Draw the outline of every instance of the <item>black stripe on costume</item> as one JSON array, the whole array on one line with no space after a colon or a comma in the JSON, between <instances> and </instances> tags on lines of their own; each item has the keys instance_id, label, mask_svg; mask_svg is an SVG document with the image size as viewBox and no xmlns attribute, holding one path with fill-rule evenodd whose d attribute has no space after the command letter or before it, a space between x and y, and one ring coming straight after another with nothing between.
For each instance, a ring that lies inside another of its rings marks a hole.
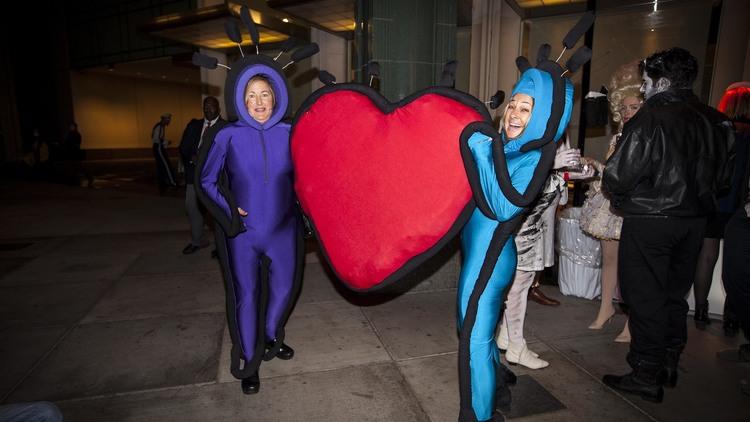
<instances>
[{"instance_id":1,"label":"black stripe on costume","mask_svg":"<svg viewBox=\"0 0 750 422\"><path fill-rule=\"evenodd\" d=\"M496 216L489 205L481 185L478 169L474 160L468 144L468 140L476 131L492 138L492 143L499 142L500 135L488 122L474 122L465 127L461 134L460 141L460 148L464 166L467 176L477 208L489 219L497 220Z\"/></svg>"},{"instance_id":2,"label":"black stripe on costume","mask_svg":"<svg viewBox=\"0 0 750 422\"><path fill-rule=\"evenodd\" d=\"M478 422L472 406L470 353L470 341L478 310L478 303L488 284L505 244L523 220L524 215L520 214L511 220L502 223L495 229L481 269L468 302L466 311L460 332L458 356L460 405L459 422ZM504 382L501 378L497 378L497 382Z\"/></svg>"},{"instance_id":3,"label":"black stripe on costume","mask_svg":"<svg viewBox=\"0 0 750 422\"><path fill-rule=\"evenodd\" d=\"M197 196L211 214L217 224L215 231L216 247L224 282L227 321L232 342L230 369L233 376L239 379L247 378L257 371L264 356L265 350L265 318L268 299L268 277L270 260L262 255L259 282L258 310L257 323L257 337L254 351L252 351L253 359L241 365L243 359L241 342L237 320L237 309L234 279L229 261L229 253L227 245L227 239L235 236L244 230L235 199L231 192L227 173L222 173L218 184L219 191L228 204L232 216L227 216L224 210L206 195L201 184L201 173L206 161L209 152L219 131L230 122L218 122L206 130L195 167L195 188ZM291 308L286 311L287 317Z\"/></svg>"},{"instance_id":4,"label":"black stripe on costume","mask_svg":"<svg viewBox=\"0 0 750 422\"><path fill-rule=\"evenodd\" d=\"M566 98L565 93L565 80L560 75L565 71L555 62L547 60L537 65L536 69L543 71L549 74L553 83L552 102L551 111L544 134L540 139L534 140L527 143L520 148L521 152L527 152L533 149L536 149L552 141L559 127L564 111Z\"/></svg>"},{"instance_id":5,"label":"black stripe on costume","mask_svg":"<svg viewBox=\"0 0 750 422\"><path fill-rule=\"evenodd\" d=\"M214 125L206 129L195 166L194 184L198 198L204 205L217 223L227 236L232 238L244 230L241 217L237 209L236 201L229 187L229 181L226 174L222 173L219 182L219 188L220 192L228 204L231 215L227 216L224 210L216 204L204 193L201 181L201 174L210 150L214 143L215 138L219 131L230 123L225 121L218 121Z\"/></svg>"},{"instance_id":6,"label":"black stripe on costume","mask_svg":"<svg viewBox=\"0 0 750 422\"><path fill-rule=\"evenodd\" d=\"M512 184L502 143L493 143L493 159L495 166L495 171L498 183L503 193L506 197L513 205L524 208L529 206L535 201L540 189L542 188L554 163L556 143L549 142L541 147L541 156L534 171L532 178L523 194L519 193Z\"/></svg>"},{"instance_id":7,"label":"black stripe on costume","mask_svg":"<svg viewBox=\"0 0 750 422\"><path fill-rule=\"evenodd\" d=\"M325 86L317 90L306 99L296 113L292 123L291 142L294 143L294 132L298 121L311 106L321 97L330 93L344 90L353 91L367 96L384 114L388 114L426 94L437 94L459 102L475 110L481 115L484 122L491 122L491 118L484 104L469 94L446 87L431 87L415 93L395 103L390 102L378 92L366 85L355 83L338 83L331 86ZM389 286L407 275L435 255L457 235L469 219L475 207L474 201L470 200L463 209L454 223L448 231L436 244L426 251L413 257L389 276L373 287L366 289L358 289L344 283L348 289L358 293L367 293L377 291ZM344 280L332 264L325 245L319 235L314 220L310 215L306 215L309 221L313 232L319 244L321 253L328 266L339 280Z\"/></svg>"},{"instance_id":8,"label":"black stripe on costume","mask_svg":"<svg viewBox=\"0 0 750 422\"><path fill-rule=\"evenodd\" d=\"M261 263L261 271L259 283L260 290L258 301L259 314L257 321L257 329L259 334L256 339L255 349L253 353L253 359L241 366L242 352L241 341L237 321L237 309L233 275L229 263L229 254L225 232L218 227L215 233L216 247L224 282L225 292L225 300L227 321L232 342L230 365L231 374L238 379L243 379L249 377L258 370L265 351L265 336L261 333L265 333L265 313L268 295L267 281L268 277L268 264L267 259Z\"/></svg>"}]
</instances>

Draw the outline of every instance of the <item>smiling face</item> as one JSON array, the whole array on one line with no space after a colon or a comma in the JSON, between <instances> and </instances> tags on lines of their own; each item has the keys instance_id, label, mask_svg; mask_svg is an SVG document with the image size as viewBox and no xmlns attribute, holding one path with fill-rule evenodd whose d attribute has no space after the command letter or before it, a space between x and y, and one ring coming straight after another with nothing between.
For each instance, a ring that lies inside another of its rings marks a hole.
<instances>
[{"instance_id":1,"label":"smiling face","mask_svg":"<svg viewBox=\"0 0 750 422\"><path fill-rule=\"evenodd\" d=\"M264 78L254 77L249 82L245 91L245 104L248 112L253 119L262 124L269 120L273 112L273 108L275 103L274 92L270 84Z\"/></svg>"},{"instance_id":2,"label":"smiling face","mask_svg":"<svg viewBox=\"0 0 750 422\"><path fill-rule=\"evenodd\" d=\"M625 124L637 113L641 106L642 102L640 98L632 96L628 96L623 99L619 110L621 114L622 118L622 123Z\"/></svg>"},{"instance_id":3,"label":"smiling face","mask_svg":"<svg viewBox=\"0 0 750 422\"><path fill-rule=\"evenodd\" d=\"M533 107L534 101L532 97L526 94L520 93L515 93L506 108L503 119L503 128L506 135L507 139L514 139L519 137L526 127L529 121Z\"/></svg>"}]
</instances>

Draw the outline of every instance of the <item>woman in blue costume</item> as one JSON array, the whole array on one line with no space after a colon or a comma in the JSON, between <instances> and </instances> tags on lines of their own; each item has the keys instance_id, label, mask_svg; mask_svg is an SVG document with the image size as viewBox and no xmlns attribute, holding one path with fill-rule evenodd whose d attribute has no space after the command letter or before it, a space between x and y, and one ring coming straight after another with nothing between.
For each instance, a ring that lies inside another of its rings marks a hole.
<instances>
[{"instance_id":1,"label":"woman in blue costume","mask_svg":"<svg viewBox=\"0 0 750 422\"><path fill-rule=\"evenodd\" d=\"M562 135L570 118L574 89L558 64L547 60L550 48L547 44L540 49L537 68L531 68L526 58L519 58L517 65L523 73L514 88L503 118L503 129L499 134L486 124L473 124L464 130L461 143L462 153L477 207L462 232L463 262L458 291L458 325L460 330L459 363L459 376L461 399L460 422L503 421L503 416L494 410L504 404L496 402L496 395L503 401L510 395L505 383L512 383L515 377L500 362L499 351L493 339L506 290L510 284L516 268L516 250L513 237L526 207L532 204L546 179L555 155L555 143Z\"/></svg>"}]
</instances>

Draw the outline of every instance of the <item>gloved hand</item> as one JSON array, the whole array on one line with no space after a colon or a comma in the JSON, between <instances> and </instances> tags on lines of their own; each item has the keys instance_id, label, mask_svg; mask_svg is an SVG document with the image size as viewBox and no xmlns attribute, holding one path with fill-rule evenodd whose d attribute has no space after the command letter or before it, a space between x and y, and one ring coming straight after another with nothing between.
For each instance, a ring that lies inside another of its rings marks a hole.
<instances>
[{"instance_id":1,"label":"gloved hand","mask_svg":"<svg viewBox=\"0 0 750 422\"><path fill-rule=\"evenodd\" d=\"M581 157L580 150L571 148L567 148L566 149L564 145L557 149L554 161L553 168L556 169L562 169L560 168L579 166Z\"/></svg>"},{"instance_id":2,"label":"gloved hand","mask_svg":"<svg viewBox=\"0 0 750 422\"><path fill-rule=\"evenodd\" d=\"M568 170L567 172L570 180L583 180L588 179L594 177L595 173L595 168L591 165L587 164L583 166L582 171L574 171Z\"/></svg>"}]
</instances>

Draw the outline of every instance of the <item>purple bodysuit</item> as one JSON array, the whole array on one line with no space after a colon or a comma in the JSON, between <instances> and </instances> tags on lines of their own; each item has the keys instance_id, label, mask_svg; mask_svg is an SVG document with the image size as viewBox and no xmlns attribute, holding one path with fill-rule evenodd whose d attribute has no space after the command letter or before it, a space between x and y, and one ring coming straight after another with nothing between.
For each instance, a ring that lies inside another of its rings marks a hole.
<instances>
[{"instance_id":1,"label":"purple bodysuit","mask_svg":"<svg viewBox=\"0 0 750 422\"><path fill-rule=\"evenodd\" d=\"M288 98L286 82L276 68L262 63L257 63L247 67L238 75L233 99L238 116L238 121L226 125L216 133L198 171L203 200L223 230L222 236L217 236L217 244L223 239L224 245L218 247L227 286L228 315L234 344L232 368L236 377L241 378L258 369L266 343L280 344L285 334L283 329L299 285L300 257L300 223L295 201L289 143L290 125L281 121L287 109ZM274 91L276 103L271 118L262 125L250 116L244 105L244 89L248 79L258 74L268 77ZM246 210L248 216L240 217L236 207ZM245 360L244 369L240 370L237 358ZM263 284L264 273L269 277L267 285Z\"/></svg>"}]
</instances>

